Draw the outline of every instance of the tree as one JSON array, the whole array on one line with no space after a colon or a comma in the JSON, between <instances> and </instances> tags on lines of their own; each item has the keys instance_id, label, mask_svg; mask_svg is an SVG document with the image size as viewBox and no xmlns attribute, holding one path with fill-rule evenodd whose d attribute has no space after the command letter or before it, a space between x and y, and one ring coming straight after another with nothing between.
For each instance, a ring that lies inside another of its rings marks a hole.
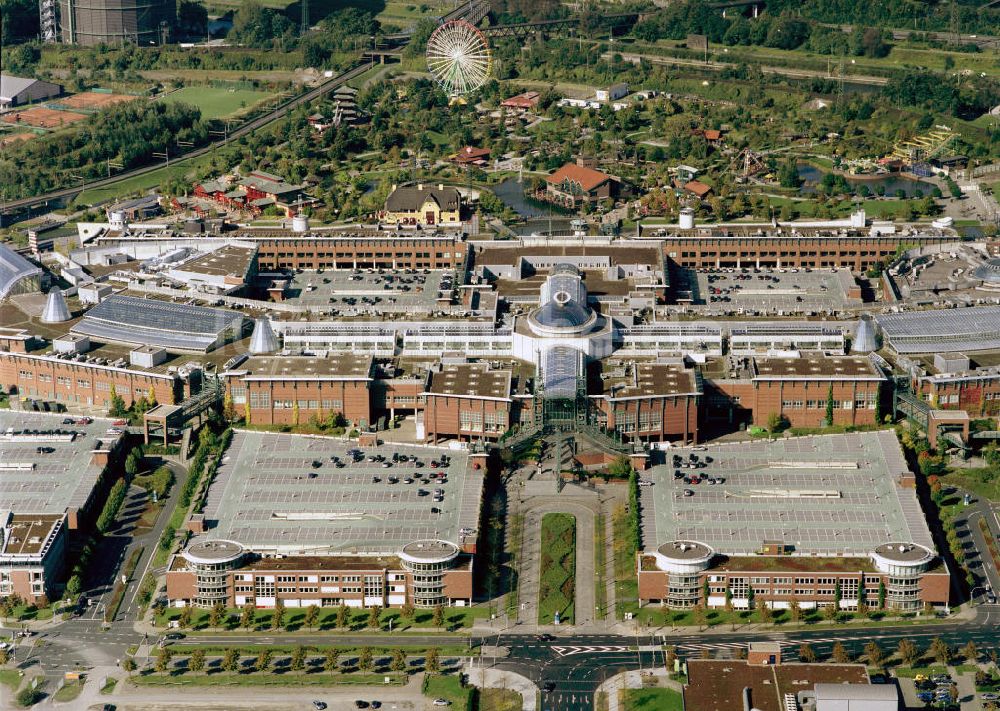
<instances>
[{"instance_id":1,"label":"tree","mask_svg":"<svg viewBox=\"0 0 1000 711\"><path fill-rule=\"evenodd\" d=\"M373 663L373 653L371 648L366 646L367 647L362 647L359 653L358 664L359 670L366 673L372 669Z\"/></svg>"},{"instance_id":2,"label":"tree","mask_svg":"<svg viewBox=\"0 0 1000 711\"><path fill-rule=\"evenodd\" d=\"M168 647L161 647L158 652L155 664L155 670L160 673L166 672L170 665L172 657L172 650Z\"/></svg>"},{"instance_id":3,"label":"tree","mask_svg":"<svg viewBox=\"0 0 1000 711\"><path fill-rule=\"evenodd\" d=\"M390 667L391 670L395 672L402 672L406 670L407 664L405 655L401 649L397 648L392 651Z\"/></svg>"},{"instance_id":4,"label":"tree","mask_svg":"<svg viewBox=\"0 0 1000 711\"><path fill-rule=\"evenodd\" d=\"M692 609L692 617L699 628L703 628L707 621L707 614L705 606L699 601Z\"/></svg>"},{"instance_id":5,"label":"tree","mask_svg":"<svg viewBox=\"0 0 1000 711\"><path fill-rule=\"evenodd\" d=\"M191 625L193 614L193 609L190 605L183 608L178 620L178 623L181 628L189 628Z\"/></svg>"},{"instance_id":6,"label":"tree","mask_svg":"<svg viewBox=\"0 0 1000 711\"><path fill-rule=\"evenodd\" d=\"M240 657L238 650L233 648L226 648L224 652L221 667L224 671L231 672L235 672L239 669Z\"/></svg>"},{"instance_id":7,"label":"tree","mask_svg":"<svg viewBox=\"0 0 1000 711\"><path fill-rule=\"evenodd\" d=\"M953 657L953 651L950 645L939 637L935 637L930 644L929 650L934 659L941 665L946 665L950 663Z\"/></svg>"},{"instance_id":8,"label":"tree","mask_svg":"<svg viewBox=\"0 0 1000 711\"><path fill-rule=\"evenodd\" d=\"M135 662L134 658L130 656L126 656L122 662L122 668L130 677L134 671L135 671L137 667L137 663Z\"/></svg>"},{"instance_id":9,"label":"tree","mask_svg":"<svg viewBox=\"0 0 1000 711\"><path fill-rule=\"evenodd\" d=\"M80 577L78 574L74 574L67 580L66 587L66 593L71 599L75 600L80 593L82 588L82 582Z\"/></svg>"},{"instance_id":10,"label":"tree","mask_svg":"<svg viewBox=\"0 0 1000 711\"><path fill-rule=\"evenodd\" d=\"M801 187L802 181L799 175L797 163L795 157L790 157L782 163L778 173L778 178L780 187L794 189Z\"/></svg>"},{"instance_id":11,"label":"tree","mask_svg":"<svg viewBox=\"0 0 1000 711\"><path fill-rule=\"evenodd\" d=\"M276 40L287 34L291 33L293 26L290 20L283 14L275 10L263 7L254 0L250 0L241 4L234 15L231 36L237 41L252 47L263 48L270 48Z\"/></svg>"},{"instance_id":12,"label":"tree","mask_svg":"<svg viewBox=\"0 0 1000 711\"><path fill-rule=\"evenodd\" d=\"M284 604L281 599L278 599L273 610L271 618L271 630L281 630L284 626L284 617L285 609Z\"/></svg>"},{"instance_id":13,"label":"tree","mask_svg":"<svg viewBox=\"0 0 1000 711\"><path fill-rule=\"evenodd\" d=\"M828 389L828 391L825 409L825 425L829 427L833 425L835 404L833 393L832 383Z\"/></svg>"},{"instance_id":14,"label":"tree","mask_svg":"<svg viewBox=\"0 0 1000 711\"><path fill-rule=\"evenodd\" d=\"M208 36L208 31L207 25L208 19L207 9L201 3L190 0L181 0L178 6L177 13L177 17L178 25L184 34L195 36Z\"/></svg>"},{"instance_id":15,"label":"tree","mask_svg":"<svg viewBox=\"0 0 1000 711\"><path fill-rule=\"evenodd\" d=\"M970 640L962 647L961 655L965 658L967 664L971 664L974 665L978 663L979 655L979 651L977 646L974 641Z\"/></svg>"},{"instance_id":16,"label":"tree","mask_svg":"<svg viewBox=\"0 0 1000 711\"><path fill-rule=\"evenodd\" d=\"M444 611L442 605L439 604L434 607L432 619L432 625L436 627L442 627L444 623Z\"/></svg>"},{"instance_id":17,"label":"tree","mask_svg":"<svg viewBox=\"0 0 1000 711\"><path fill-rule=\"evenodd\" d=\"M370 608L367 622L367 626L372 629L381 629L381 616L382 608L379 606L375 606Z\"/></svg>"},{"instance_id":18,"label":"tree","mask_svg":"<svg viewBox=\"0 0 1000 711\"><path fill-rule=\"evenodd\" d=\"M829 621L833 622L838 620L840 613L840 611L835 603L830 605L826 606L822 609L823 618Z\"/></svg>"},{"instance_id":19,"label":"tree","mask_svg":"<svg viewBox=\"0 0 1000 711\"><path fill-rule=\"evenodd\" d=\"M793 623L797 623L801 621L802 615L802 611L801 607L799 603L796 599L793 599L790 604L789 609L790 618Z\"/></svg>"},{"instance_id":20,"label":"tree","mask_svg":"<svg viewBox=\"0 0 1000 711\"><path fill-rule=\"evenodd\" d=\"M436 647L432 647L427 650L425 657L425 662L424 667L426 672L435 673L440 670L439 652Z\"/></svg>"},{"instance_id":21,"label":"tree","mask_svg":"<svg viewBox=\"0 0 1000 711\"><path fill-rule=\"evenodd\" d=\"M127 413L127 409L123 398L119 396L114 385L112 383L109 393L109 408L108 412L110 417L124 417Z\"/></svg>"},{"instance_id":22,"label":"tree","mask_svg":"<svg viewBox=\"0 0 1000 711\"><path fill-rule=\"evenodd\" d=\"M880 610L885 609L886 595L886 587L883 581L880 581L878 591L878 606Z\"/></svg>"},{"instance_id":23,"label":"tree","mask_svg":"<svg viewBox=\"0 0 1000 711\"><path fill-rule=\"evenodd\" d=\"M10 659L10 655L7 649L0 649L0 666L3 666L9 663Z\"/></svg>"},{"instance_id":24,"label":"tree","mask_svg":"<svg viewBox=\"0 0 1000 711\"><path fill-rule=\"evenodd\" d=\"M625 455L618 455L611 463L608 467L609 477L617 479L627 479L633 471L630 459Z\"/></svg>"},{"instance_id":25,"label":"tree","mask_svg":"<svg viewBox=\"0 0 1000 711\"><path fill-rule=\"evenodd\" d=\"M337 670L337 667L339 655L339 650L335 648L330 648L325 652L323 665L326 672L333 672Z\"/></svg>"},{"instance_id":26,"label":"tree","mask_svg":"<svg viewBox=\"0 0 1000 711\"><path fill-rule=\"evenodd\" d=\"M218 600L210 609L208 623L210 627L217 628L221 626L226 616L226 609L224 603Z\"/></svg>"},{"instance_id":27,"label":"tree","mask_svg":"<svg viewBox=\"0 0 1000 711\"><path fill-rule=\"evenodd\" d=\"M897 653L902 663L910 667L916 663L920 656L919 650L914 642L908 639L902 639L897 646Z\"/></svg>"},{"instance_id":28,"label":"tree","mask_svg":"<svg viewBox=\"0 0 1000 711\"><path fill-rule=\"evenodd\" d=\"M864 648L865 655L868 659L869 665L877 667L881 667L885 660L885 655L882 649L876 641L869 641Z\"/></svg>"},{"instance_id":29,"label":"tree","mask_svg":"<svg viewBox=\"0 0 1000 711\"><path fill-rule=\"evenodd\" d=\"M349 627L350 623L350 609L345 605L341 605L338 609L336 622L338 627L343 628Z\"/></svg>"},{"instance_id":30,"label":"tree","mask_svg":"<svg viewBox=\"0 0 1000 711\"><path fill-rule=\"evenodd\" d=\"M848 663L852 660L847 650L841 642L836 642L832 648L831 657L835 662L843 664Z\"/></svg>"},{"instance_id":31,"label":"tree","mask_svg":"<svg viewBox=\"0 0 1000 711\"><path fill-rule=\"evenodd\" d=\"M254 602L248 602L241 608L240 626L248 630L252 630L255 625L256 611Z\"/></svg>"},{"instance_id":32,"label":"tree","mask_svg":"<svg viewBox=\"0 0 1000 711\"><path fill-rule=\"evenodd\" d=\"M768 430L774 434L779 433L787 429L790 423L788 419L783 413L773 412L768 417Z\"/></svg>"},{"instance_id":33,"label":"tree","mask_svg":"<svg viewBox=\"0 0 1000 711\"><path fill-rule=\"evenodd\" d=\"M761 623L766 624L773 622L773 612L767 602L761 602L758 608L758 618Z\"/></svg>"},{"instance_id":34,"label":"tree","mask_svg":"<svg viewBox=\"0 0 1000 711\"><path fill-rule=\"evenodd\" d=\"M290 669L293 671L301 671L305 665L306 651L304 646L299 645L295 647L292 653L290 661Z\"/></svg>"},{"instance_id":35,"label":"tree","mask_svg":"<svg viewBox=\"0 0 1000 711\"><path fill-rule=\"evenodd\" d=\"M193 651L188 660L188 670L195 673L203 671L205 667L205 651L199 647Z\"/></svg>"},{"instance_id":36,"label":"tree","mask_svg":"<svg viewBox=\"0 0 1000 711\"><path fill-rule=\"evenodd\" d=\"M266 648L259 652L254 662L254 667L255 671L262 672L267 671L271 662L271 650Z\"/></svg>"},{"instance_id":37,"label":"tree","mask_svg":"<svg viewBox=\"0 0 1000 711\"><path fill-rule=\"evenodd\" d=\"M800 662L809 663L815 663L817 660L817 655L813 648L807 642L800 645L798 654Z\"/></svg>"},{"instance_id":38,"label":"tree","mask_svg":"<svg viewBox=\"0 0 1000 711\"><path fill-rule=\"evenodd\" d=\"M304 625L309 628L316 628L317 626L319 615L319 608L315 605L310 605L306 610L304 620Z\"/></svg>"},{"instance_id":39,"label":"tree","mask_svg":"<svg viewBox=\"0 0 1000 711\"><path fill-rule=\"evenodd\" d=\"M16 701L19 706L25 708L33 706L43 698L43 692L38 688L34 688L30 685L19 691L16 696Z\"/></svg>"},{"instance_id":40,"label":"tree","mask_svg":"<svg viewBox=\"0 0 1000 711\"><path fill-rule=\"evenodd\" d=\"M400 614L401 618L408 620L412 620L415 613L415 609L412 603L408 599L403 605L400 609Z\"/></svg>"}]
</instances>

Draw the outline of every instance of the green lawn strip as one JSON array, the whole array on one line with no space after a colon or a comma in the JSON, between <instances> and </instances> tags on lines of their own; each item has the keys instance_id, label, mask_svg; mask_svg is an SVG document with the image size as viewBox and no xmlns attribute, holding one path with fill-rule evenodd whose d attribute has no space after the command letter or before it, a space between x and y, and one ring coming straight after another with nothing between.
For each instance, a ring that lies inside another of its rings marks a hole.
<instances>
[{"instance_id":1,"label":"green lawn strip","mask_svg":"<svg viewBox=\"0 0 1000 711\"><path fill-rule=\"evenodd\" d=\"M625 691L623 707L625 711L683 711L684 707L681 693L672 689L664 688L645 688L641 689L629 689Z\"/></svg>"},{"instance_id":2,"label":"green lawn strip","mask_svg":"<svg viewBox=\"0 0 1000 711\"><path fill-rule=\"evenodd\" d=\"M169 649L178 656L190 655L195 649L200 649L208 656L223 656L227 649L236 649L243 656L256 656L263 648L278 656L291 654L299 645L290 643L263 646L259 645L205 645L175 644L169 645ZM430 647L423 645L412 645L399 644L391 646L369 646L374 657L389 657L394 649L403 649L408 656L423 656L430 648L437 649L440 656L445 657L467 656L471 653L468 646L455 644ZM329 645L302 645L308 655L322 656L327 650L337 650L340 656L350 657L359 653L362 646L339 646L331 644Z\"/></svg>"},{"instance_id":3,"label":"green lawn strip","mask_svg":"<svg viewBox=\"0 0 1000 711\"><path fill-rule=\"evenodd\" d=\"M638 584L635 557L635 544L632 539L630 517L624 506L618 506L615 511L612 518L613 531L616 619L623 619L624 613L629 612L635 614L639 612L638 599Z\"/></svg>"},{"instance_id":4,"label":"green lawn strip","mask_svg":"<svg viewBox=\"0 0 1000 711\"><path fill-rule=\"evenodd\" d=\"M299 673L290 672L281 673L180 673L162 674L154 673L132 676L131 683L142 686L228 686L293 686L385 685L384 678L390 678L389 685L402 685L406 683L407 675L394 673L356 674Z\"/></svg>"},{"instance_id":5,"label":"green lawn strip","mask_svg":"<svg viewBox=\"0 0 1000 711\"><path fill-rule=\"evenodd\" d=\"M606 531L605 514L598 514L595 519L595 606L598 619L605 619L607 611L607 588L606 584L607 566Z\"/></svg>"},{"instance_id":6,"label":"green lawn strip","mask_svg":"<svg viewBox=\"0 0 1000 711\"><path fill-rule=\"evenodd\" d=\"M538 619L540 624L551 624L557 612L560 616L560 622L570 623L574 620L576 520L573 515L561 513L551 513L543 516L541 526L541 551Z\"/></svg>"},{"instance_id":7,"label":"green lawn strip","mask_svg":"<svg viewBox=\"0 0 1000 711\"><path fill-rule=\"evenodd\" d=\"M100 693L104 695L108 695L112 693L117 685L118 681L117 678L109 677L106 682L104 686L100 689Z\"/></svg>"},{"instance_id":8,"label":"green lawn strip","mask_svg":"<svg viewBox=\"0 0 1000 711\"><path fill-rule=\"evenodd\" d=\"M106 187L85 190L74 201L74 205L80 206L97 204L120 197L152 189L174 178L185 178L187 174L194 166L192 161L182 160L165 167L137 176L116 182Z\"/></svg>"},{"instance_id":9,"label":"green lawn strip","mask_svg":"<svg viewBox=\"0 0 1000 711\"><path fill-rule=\"evenodd\" d=\"M427 634L428 628L433 629L433 610L421 609L416 611L411 619L404 619L399 609L383 609L380 618L381 629L374 630L367 627L369 610L349 610L349 624L345 627L336 627L338 607L319 608L318 622L316 628L306 628L304 623L307 608L285 609L285 631L304 632L377 633L389 630L389 622L392 621L392 634L418 633ZM238 632L244 634L255 632L270 632L271 615L269 610L258 610L253 631L238 627L241 609L231 607L227 612L229 621L221 628L211 630L208 626L210 611L201 609L193 611L189 633L209 632L213 633ZM471 627L477 619L488 618L489 612L488 607L476 607L460 608L450 607L443 610L445 627L450 630ZM166 608L155 617L155 625L166 626L168 622L179 618L183 610L176 608Z\"/></svg>"},{"instance_id":10,"label":"green lawn strip","mask_svg":"<svg viewBox=\"0 0 1000 711\"><path fill-rule=\"evenodd\" d=\"M53 695L53 700L57 702L66 703L73 701L79 696L82 691L84 685L84 681L68 681L59 689Z\"/></svg>"},{"instance_id":11,"label":"green lawn strip","mask_svg":"<svg viewBox=\"0 0 1000 711\"><path fill-rule=\"evenodd\" d=\"M522 696L518 693L509 689L489 688L484 688L479 691L479 698L478 711L520 711L524 706Z\"/></svg>"},{"instance_id":12,"label":"green lawn strip","mask_svg":"<svg viewBox=\"0 0 1000 711\"><path fill-rule=\"evenodd\" d=\"M21 677L18 671L14 669L0 669L0 683L11 688L12 690L16 690L20 684Z\"/></svg>"},{"instance_id":13,"label":"green lawn strip","mask_svg":"<svg viewBox=\"0 0 1000 711\"><path fill-rule=\"evenodd\" d=\"M422 692L425 696L431 699L443 698L451 702L452 707L458 711L471 711L474 693L474 687L463 686L461 678L456 675L429 674L425 676Z\"/></svg>"}]
</instances>

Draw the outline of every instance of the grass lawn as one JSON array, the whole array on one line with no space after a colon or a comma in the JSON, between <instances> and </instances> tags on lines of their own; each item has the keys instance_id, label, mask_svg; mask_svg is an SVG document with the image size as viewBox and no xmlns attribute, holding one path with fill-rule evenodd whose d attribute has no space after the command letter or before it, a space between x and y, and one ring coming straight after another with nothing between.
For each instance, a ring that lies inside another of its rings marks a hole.
<instances>
[{"instance_id":1,"label":"grass lawn","mask_svg":"<svg viewBox=\"0 0 1000 711\"><path fill-rule=\"evenodd\" d=\"M909 204L912 203L915 210L920 200L901 200L893 198L888 199L866 199L862 201L862 207L869 215L888 218L901 216L907 213ZM776 196L768 196L768 201L771 206L777 209L790 204L803 218L816 217L820 204L814 199L798 199ZM825 203L825 207L836 217L842 217L848 215L856 210L855 203L850 200L837 201L828 199Z\"/></svg>"},{"instance_id":2,"label":"grass lawn","mask_svg":"<svg viewBox=\"0 0 1000 711\"><path fill-rule=\"evenodd\" d=\"M606 523L605 514L597 514L595 521L595 604L598 619L605 619L607 612L607 582L606 578L607 572Z\"/></svg>"},{"instance_id":3,"label":"grass lawn","mask_svg":"<svg viewBox=\"0 0 1000 711\"><path fill-rule=\"evenodd\" d=\"M451 702L451 707L457 711L471 711L473 696L473 687L463 687L460 677L456 675L429 674L425 676L423 687L423 695L431 699L443 698Z\"/></svg>"},{"instance_id":4,"label":"grass lawn","mask_svg":"<svg viewBox=\"0 0 1000 711\"><path fill-rule=\"evenodd\" d=\"M970 491L980 497L996 501L1000 499L1000 479L992 474L989 468L962 468L953 470L942 478L942 483Z\"/></svg>"},{"instance_id":5,"label":"grass lawn","mask_svg":"<svg viewBox=\"0 0 1000 711\"><path fill-rule=\"evenodd\" d=\"M109 677L107 681L104 686L100 689L100 693L106 695L111 694L114 690L119 680Z\"/></svg>"},{"instance_id":6,"label":"grass lawn","mask_svg":"<svg viewBox=\"0 0 1000 711\"><path fill-rule=\"evenodd\" d=\"M0 669L0 683L11 688L12 690L16 690L20 683L21 678L17 670L13 669Z\"/></svg>"},{"instance_id":7,"label":"grass lawn","mask_svg":"<svg viewBox=\"0 0 1000 711\"><path fill-rule=\"evenodd\" d=\"M639 609L638 604L638 584L635 560L635 544L631 540L629 516L624 505L619 504L615 509L612 516L615 590L616 608L616 618L622 620L625 612L637 613ZM651 610L655 608L645 608Z\"/></svg>"},{"instance_id":8,"label":"grass lawn","mask_svg":"<svg viewBox=\"0 0 1000 711\"><path fill-rule=\"evenodd\" d=\"M572 623L574 618L576 519L571 514L551 513L542 517L541 530L541 550L538 619L540 624L552 624L555 613L559 614L561 623Z\"/></svg>"},{"instance_id":9,"label":"grass lawn","mask_svg":"<svg viewBox=\"0 0 1000 711\"><path fill-rule=\"evenodd\" d=\"M504 689L487 688L480 690L479 696L479 711L520 711L523 707L523 700L521 695L516 692Z\"/></svg>"},{"instance_id":10,"label":"grass lawn","mask_svg":"<svg viewBox=\"0 0 1000 711\"><path fill-rule=\"evenodd\" d=\"M255 656L260 650L259 646L248 645L227 647L223 645L212 645L174 644L169 647L178 656L190 655L195 649L201 649L208 656L222 656L227 649L237 649L242 656ZM429 648L424 645L409 646L402 642L391 646L370 646L374 658L389 657L394 649L403 649L407 656L423 656ZM328 645L319 646L311 645L304 645L306 652L313 656L325 654L327 650L336 649L341 657L357 656L361 647ZM463 644L448 644L434 647L442 657L464 656L470 653L468 646ZM293 643L266 646L276 656L289 655L299 646Z\"/></svg>"},{"instance_id":11,"label":"grass lawn","mask_svg":"<svg viewBox=\"0 0 1000 711\"><path fill-rule=\"evenodd\" d=\"M220 88L208 86L189 86L170 93L166 98L167 100L180 101L196 106L201 110L203 120L230 117L254 106L272 97L272 93L250 90Z\"/></svg>"},{"instance_id":12,"label":"grass lawn","mask_svg":"<svg viewBox=\"0 0 1000 711\"><path fill-rule=\"evenodd\" d=\"M391 673L365 674L329 674L323 673L301 674L280 674L270 673L219 673L207 674L179 673L165 674L153 673L131 676L131 682L137 685L144 686L285 686L292 684L296 686L383 685L384 678L389 677L391 685L404 685L408 677L404 674Z\"/></svg>"},{"instance_id":13,"label":"grass lawn","mask_svg":"<svg viewBox=\"0 0 1000 711\"><path fill-rule=\"evenodd\" d=\"M81 693L84 685L84 681L68 681L53 694L53 701L65 703L75 700Z\"/></svg>"},{"instance_id":14,"label":"grass lawn","mask_svg":"<svg viewBox=\"0 0 1000 711\"><path fill-rule=\"evenodd\" d=\"M683 701L681 693L672 689L660 688L649 688L645 689L629 689L625 690L624 707L625 711L683 711Z\"/></svg>"},{"instance_id":15,"label":"grass lawn","mask_svg":"<svg viewBox=\"0 0 1000 711\"><path fill-rule=\"evenodd\" d=\"M180 161L169 166L145 174L115 183L109 186L95 189L85 190L74 201L75 206L92 205L120 197L149 190L175 177L183 178L192 167L191 161Z\"/></svg>"}]
</instances>

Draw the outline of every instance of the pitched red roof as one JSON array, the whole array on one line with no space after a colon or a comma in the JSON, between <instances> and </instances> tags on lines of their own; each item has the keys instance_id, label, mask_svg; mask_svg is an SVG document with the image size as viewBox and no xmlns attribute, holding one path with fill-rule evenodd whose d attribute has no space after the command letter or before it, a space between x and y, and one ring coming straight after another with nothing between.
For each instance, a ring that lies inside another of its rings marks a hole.
<instances>
[{"instance_id":1,"label":"pitched red roof","mask_svg":"<svg viewBox=\"0 0 1000 711\"><path fill-rule=\"evenodd\" d=\"M567 179L580 184L583 190L589 192L597 188L612 178L611 176L599 171L588 168L572 163L568 163L546 178L547 182L554 185L557 185Z\"/></svg>"},{"instance_id":2,"label":"pitched red roof","mask_svg":"<svg viewBox=\"0 0 1000 711\"><path fill-rule=\"evenodd\" d=\"M711 192L712 190L711 186L705 184L699 181L693 181L688 182L683 186L685 190L692 193L698 197L703 198Z\"/></svg>"},{"instance_id":3,"label":"pitched red roof","mask_svg":"<svg viewBox=\"0 0 1000 711\"><path fill-rule=\"evenodd\" d=\"M509 98L501 102L501 106L513 108L522 108L524 109L531 108L537 105L539 100L539 92L530 91Z\"/></svg>"},{"instance_id":4,"label":"pitched red roof","mask_svg":"<svg viewBox=\"0 0 1000 711\"><path fill-rule=\"evenodd\" d=\"M457 153L451 156L451 160L458 163L469 163L474 162L488 158L491 152L489 148L478 148L470 146L465 146Z\"/></svg>"},{"instance_id":5,"label":"pitched red roof","mask_svg":"<svg viewBox=\"0 0 1000 711\"><path fill-rule=\"evenodd\" d=\"M721 131L713 129L706 129L703 133L705 139L711 141L715 141L721 139Z\"/></svg>"}]
</instances>

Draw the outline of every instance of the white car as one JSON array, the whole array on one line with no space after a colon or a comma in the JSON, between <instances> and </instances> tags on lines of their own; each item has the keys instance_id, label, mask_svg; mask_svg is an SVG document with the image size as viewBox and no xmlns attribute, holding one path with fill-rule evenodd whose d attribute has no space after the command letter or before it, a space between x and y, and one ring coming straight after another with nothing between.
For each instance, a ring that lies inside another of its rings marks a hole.
<instances>
[{"instance_id":1,"label":"white car","mask_svg":"<svg viewBox=\"0 0 1000 711\"><path fill-rule=\"evenodd\" d=\"M433 701L433 706L447 706L452 705L450 701L442 698L438 698Z\"/></svg>"},{"instance_id":2,"label":"white car","mask_svg":"<svg viewBox=\"0 0 1000 711\"><path fill-rule=\"evenodd\" d=\"M646 487L653 486L654 482L653 481L645 480L641 480L638 482L638 486L642 487Z\"/></svg>"}]
</instances>

